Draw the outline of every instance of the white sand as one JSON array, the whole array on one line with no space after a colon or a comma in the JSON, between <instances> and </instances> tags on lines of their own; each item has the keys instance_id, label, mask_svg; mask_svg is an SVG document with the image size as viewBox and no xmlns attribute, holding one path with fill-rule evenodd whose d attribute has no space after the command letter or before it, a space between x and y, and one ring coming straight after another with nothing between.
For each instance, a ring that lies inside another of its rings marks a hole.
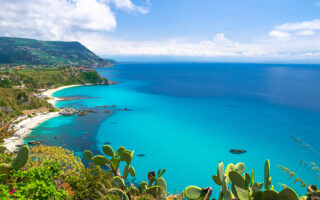
<instances>
[{"instance_id":1,"label":"white sand","mask_svg":"<svg viewBox=\"0 0 320 200\"><path fill-rule=\"evenodd\" d=\"M15 133L9 138L4 139L4 141L3 146L7 148L10 152L12 152L17 148L16 145L24 143L23 142L23 138L27 136L31 131L31 130L39 125L43 122L49 119L54 117L59 116L59 112L48 112L44 113L37 113L36 116L29 118L27 116L23 116L16 119L15 122L21 121L17 124L14 124L13 130L14 128ZM54 89L50 89L42 93L44 95L50 98L48 102L55 106L55 103L60 99L52 96L54 93L60 90L72 87L82 86L80 85L68 85L70 86L65 86Z\"/></svg>"},{"instance_id":2,"label":"white sand","mask_svg":"<svg viewBox=\"0 0 320 200\"><path fill-rule=\"evenodd\" d=\"M81 86L83 85L70 85L68 86L63 86L58 88L52 89L50 89L42 93L42 95L46 96L50 98L48 101L50 103L55 106L55 103L60 100L59 98L51 96L54 94L54 93L60 90L62 90L68 88Z\"/></svg>"}]
</instances>

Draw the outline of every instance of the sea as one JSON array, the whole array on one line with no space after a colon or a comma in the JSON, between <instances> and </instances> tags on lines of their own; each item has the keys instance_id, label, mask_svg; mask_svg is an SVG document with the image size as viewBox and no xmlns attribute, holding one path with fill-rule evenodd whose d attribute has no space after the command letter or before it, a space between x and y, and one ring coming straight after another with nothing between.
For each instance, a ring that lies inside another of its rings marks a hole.
<instances>
[{"instance_id":1,"label":"sea","mask_svg":"<svg viewBox=\"0 0 320 200\"><path fill-rule=\"evenodd\" d=\"M164 176L170 193L181 193L189 184L201 187L213 187L213 196L218 197L220 189L212 180L212 175L217 174L218 162L223 162L225 167L230 163L244 162L248 173L254 170L256 182L264 182L264 162L270 159L272 183L278 191L284 186L293 187L301 196L307 192L304 184L319 184L320 148L320 65L290 64L234 63L166 62L129 62L98 70L101 76L118 83L113 85L82 86L65 89L54 93L54 97L68 97L68 101L60 101L55 105L61 108L72 108L91 111L85 116L60 116L49 120L36 127L24 141L39 140L46 145L57 145L73 150L77 156L82 157L82 152L88 149L97 154L103 154L101 147L107 143L116 150L120 145L136 152L131 164L135 169L137 176L126 181L138 184L143 180L147 180L148 172L166 168ZM231 148L247 151L241 154L230 153ZM89 163L83 160L86 165Z\"/></svg>"}]
</instances>

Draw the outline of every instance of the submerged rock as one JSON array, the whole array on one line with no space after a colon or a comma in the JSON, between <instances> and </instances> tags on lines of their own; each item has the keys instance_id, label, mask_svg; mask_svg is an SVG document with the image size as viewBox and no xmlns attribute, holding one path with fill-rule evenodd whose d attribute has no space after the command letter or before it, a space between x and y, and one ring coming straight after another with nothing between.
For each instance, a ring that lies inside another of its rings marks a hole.
<instances>
[{"instance_id":1,"label":"submerged rock","mask_svg":"<svg viewBox=\"0 0 320 200\"><path fill-rule=\"evenodd\" d=\"M33 145L40 144L42 142L40 141L29 141L28 143L29 145Z\"/></svg>"},{"instance_id":2,"label":"submerged rock","mask_svg":"<svg viewBox=\"0 0 320 200\"><path fill-rule=\"evenodd\" d=\"M68 116L73 115L77 113L78 113L78 111L74 109L70 108L67 108L62 110L58 113L62 115L67 115Z\"/></svg>"},{"instance_id":3,"label":"submerged rock","mask_svg":"<svg viewBox=\"0 0 320 200\"><path fill-rule=\"evenodd\" d=\"M230 153L235 154L242 154L248 152L246 150L234 149L230 149Z\"/></svg>"},{"instance_id":4,"label":"submerged rock","mask_svg":"<svg viewBox=\"0 0 320 200\"><path fill-rule=\"evenodd\" d=\"M86 110L83 111L78 113L78 116L83 116L87 115L88 111Z\"/></svg>"}]
</instances>

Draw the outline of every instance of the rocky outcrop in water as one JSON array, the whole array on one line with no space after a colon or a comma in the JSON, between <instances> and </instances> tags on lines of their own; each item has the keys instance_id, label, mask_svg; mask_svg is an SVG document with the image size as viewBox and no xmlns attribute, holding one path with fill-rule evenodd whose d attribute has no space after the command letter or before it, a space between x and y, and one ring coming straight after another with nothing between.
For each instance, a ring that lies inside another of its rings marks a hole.
<instances>
[{"instance_id":1,"label":"rocky outcrop in water","mask_svg":"<svg viewBox=\"0 0 320 200\"><path fill-rule=\"evenodd\" d=\"M74 115L79 112L75 109L69 108L67 108L62 110L59 112L59 114L69 116Z\"/></svg>"}]
</instances>

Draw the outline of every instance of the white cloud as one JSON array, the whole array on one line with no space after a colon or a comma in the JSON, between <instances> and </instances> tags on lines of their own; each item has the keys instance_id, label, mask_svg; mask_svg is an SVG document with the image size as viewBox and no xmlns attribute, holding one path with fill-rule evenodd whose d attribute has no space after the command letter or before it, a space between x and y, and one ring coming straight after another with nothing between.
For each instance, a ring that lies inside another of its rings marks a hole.
<instances>
[{"instance_id":1,"label":"white cloud","mask_svg":"<svg viewBox=\"0 0 320 200\"><path fill-rule=\"evenodd\" d=\"M103 2L109 3L113 3L117 9L122 9L127 10L133 12L131 11L136 11L140 13L145 14L149 12L149 9L146 7L137 6L132 3L131 0L103 0ZM146 1L146 4L150 4L150 2L148 1Z\"/></svg>"},{"instance_id":2,"label":"white cloud","mask_svg":"<svg viewBox=\"0 0 320 200\"><path fill-rule=\"evenodd\" d=\"M315 31L311 30L305 30L297 32L297 35L304 36L309 36L314 35L317 33Z\"/></svg>"},{"instance_id":3,"label":"white cloud","mask_svg":"<svg viewBox=\"0 0 320 200\"><path fill-rule=\"evenodd\" d=\"M134 5L131 0L23 0L0 0L0 36L7 36L24 37L49 40L76 40L82 43L98 54L106 57L114 55L146 55L183 56L216 57L252 58L293 59L316 59L320 59L320 19L302 22L288 23L277 26L268 33L268 37L249 43L242 43L229 39L222 33L218 33L210 40L192 41L185 39L174 38L161 41L157 40L147 41L130 41L119 38L112 38L106 33L115 30L117 24L115 15L111 8L119 9L129 12L144 13L149 12L147 8ZM147 0L145 5L150 6L150 1Z\"/></svg>"},{"instance_id":4,"label":"white cloud","mask_svg":"<svg viewBox=\"0 0 320 200\"><path fill-rule=\"evenodd\" d=\"M319 1L315 3L315 6L320 7L320 1Z\"/></svg>"},{"instance_id":5,"label":"white cloud","mask_svg":"<svg viewBox=\"0 0 320 200\"><path fill-rule=\"evenodd\" d=\"M287 32L276 30L274 30L270 32L269 33L268 35L275 38L282 40L286 40L290 38L290 34Z\"/></svg>"},{"instance_id":6,"label":"white cloud","mask_svg":"<svg viewBox=\"0 0 320 200\"><path fill-rule=\"evenodd\" d=\"M20 37L27 37L50 40L68 40L77 39L77 35L94 31L103 32L111 31L115 29L117 25L115 15L110 6L111 3L115 4L117 8L130 11L134 11L136 10L141 13L146 13L147 9L135 6L130 0L112 0L108 1L92 0L12 0L0 0L0 35Z\"/></svg>"},{"instance_id":7,"label":"white cloud","mask_svg":"<svg viewBox=\"0 0 320 200\"><path fill-rule=\"evenodd\" d=\"M196 42L192 42L188 40L176 39L161 41L125 41L93 33L85 36L81 37L80 41L98 54L106 57L115 55L138 56L181 56L204 57L209 57L213 58L222 57L263 59L283 60L290 59L320 59L320 38L312 39L309 38L299 39L292 37L287 40L281 40L269 38L251 43L241 43L233 41L225 37L223 33L216 34L212 40L204 40Z\"/></svg>"},{"instance_id":8,"label":"white cloud","mask_svg":"<svg viewBox=\"0 0 320 200\"><path fill-rule=\"evenodd\" d=\"M320 30L320 20L318 19L313 19L315 20L307 21L292 23L286 23L275 27L275 29L285 31L290 31L307 30Z\"/></svg>"}]
</instances>

